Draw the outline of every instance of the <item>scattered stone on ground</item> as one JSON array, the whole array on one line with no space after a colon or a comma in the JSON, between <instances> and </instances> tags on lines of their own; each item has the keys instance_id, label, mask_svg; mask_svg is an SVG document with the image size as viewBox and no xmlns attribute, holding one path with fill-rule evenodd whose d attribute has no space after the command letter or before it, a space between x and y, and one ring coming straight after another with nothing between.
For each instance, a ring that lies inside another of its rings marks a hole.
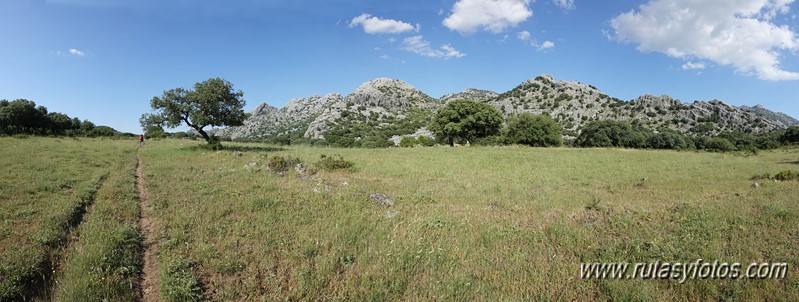
<instances>
[{"instance_id":1,"label":"scattered stone on ground","mask_svg":"<svg viewBox=\"0 0 799 302\"><path fill-rule=\"evenodd\" d=\"M369 193L369 198L376 202L379 205L384 207L388 207L393 206L393 202L387 195L380 193Z\"/></svg>"},{"instance_id":2,"label":"scattered stone on ground","mask_svg":"<svg viewBox=\"0 0 799 302\"><path fill-rule=\"evenodd\" d=\"M752 184L752 187L755 188L759 188L761 185L758 183L756 182Z\"/></svg>"},{"instance_id":3,"label":"scattered stone on ground","mask_svg":"<svg viewBox=\"0 0 799 302\"><path fill-rule=\"evenodd\" d=\"M244 169L248 171L250 171L257 172L261 170L261 169L262 168L258 167L258 163L257 161L253 161L244 166Z\"/></svg>"},{"instance_id":4,"label":"scattered stone on ground","mask_svg":"<svg viewBox=\"0 0 799 302\"><path fill-rule=\"evenodd\" d=\"M398 213L399 215L399 211L394 211L388 210L390 211L386 211L385 215L383 216L389 219L394 218Z\"/></svg>"},{"instance_id":5,"label":"scattered stone on ground","mask_svg":"<svg viewBox=\"0 0 799 302\"><path fill-rule=\"evenodd\" d=\"M329 186L322 180L320 180L316 185L313 190L314 192L319 193L325 193L329 192Z\"/></svg>"}]
</instances>

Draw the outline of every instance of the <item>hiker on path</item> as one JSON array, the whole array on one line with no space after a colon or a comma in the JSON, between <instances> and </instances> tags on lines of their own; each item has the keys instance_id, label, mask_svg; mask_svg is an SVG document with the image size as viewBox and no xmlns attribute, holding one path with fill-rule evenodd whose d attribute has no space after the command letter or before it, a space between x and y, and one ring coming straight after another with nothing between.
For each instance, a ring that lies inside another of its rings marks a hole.
<instances>
[{"instance_id":1,"label":"hiker on path","mask_svg":"<svg viewBox=\"0 0 799 302\"><path fill-rule=\"evenodd\" d=\"M139 139L139 146L142 146L144 143L144 138L143 134L140 134Z\"/></svg>"}]
</instances>

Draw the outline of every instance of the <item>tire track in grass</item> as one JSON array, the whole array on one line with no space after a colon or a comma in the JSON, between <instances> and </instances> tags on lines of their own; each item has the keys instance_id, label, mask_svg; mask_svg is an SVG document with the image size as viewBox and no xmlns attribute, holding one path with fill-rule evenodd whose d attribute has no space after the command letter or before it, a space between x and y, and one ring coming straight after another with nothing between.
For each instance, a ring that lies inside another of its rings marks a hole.
<instances>
[{"instance_id":1,"label":"tire track in grass","mask_svg":"<svg viewBox=\"0 0 799 302\"><path fill-rule=\"evenodd\" d=\"M22 301L35 301L48 300L52 299L58 276L63 265L63 259L65 252L71 248L78 239L80 235L80 225L91 211L92 204L94 203L96 194L105 182L108 176L108 172L99 177L92 188L87 192L86 197L79 202L69 214L68 219L62 223L60 227L63 231L64 237L54 243L50 247L51 249L40 265L40 272L39 276L30 276L29 282L24 284L22 295L18 297Z\"/></svg>"},{"instance_id":2,"label":"tire track in grass","mask_svg":"<svg viewBox=\"0 0 799 302\"><path fill-rule=\"evenodd\" d=\"M160 301L159 293L160 283L158 279L158 270L156 267L156 254L155 249L156 237L154 221L151 215L152 208L149 202L145 184L141 157L137 150L136 183L138 193L140 214L139 225L139 229L143 239L143 247L142 258L143 266L140 283L140 291L141 301L145 302L154 301Z\"/></svg>"}]
</instances>

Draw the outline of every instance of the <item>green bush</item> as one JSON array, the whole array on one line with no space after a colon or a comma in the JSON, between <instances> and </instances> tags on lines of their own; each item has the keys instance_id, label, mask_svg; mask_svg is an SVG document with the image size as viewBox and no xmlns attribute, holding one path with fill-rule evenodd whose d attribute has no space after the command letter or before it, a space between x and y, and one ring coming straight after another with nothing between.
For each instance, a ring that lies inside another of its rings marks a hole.
<instances>
[{"instance_id":1,"label":"green bush","mask_svg":"<svg viewBox=\"0 0 799 302\"><path fill-rule=\"evenodd\" d=\"M716 137L711 138L703 139L703 145L702 149L710 151L719 152L727 152L736 150L736 148L729 140L722 138ZM696 147L699 148L699 146Z\"/></svg>"},{"instance_id":2,"label":"green bush","mask_svg":"<svg viewBox=\"0 0 799 302\"><path fill-rule=\"evenodd\" d=\"M750 180L757 180L772 179L771 175L768 173L764 173L762 174L758 174L751 177Z\"/></svg>"},{"instance_id":3,"label":"green bush","mask_svg":"<svg viewBox=\"0 0 799 302\"><path fill-rule=\"evenodd\" d=\"M774 175L773 179L783 181L795 180L799 180L799 171L785 170Z\"/></svg>"},{"instance_id":4,"label":"green bush","mask_svg":"<svg viewBox=\"0 0 799 302\"><path fill-rule=\"evenodd\" d=\"M436 140L432 138L425 136L419 136L417 139L421 145L427 147L431 147L436 145Z\"/></svg>"},{"instance_id":5,"label":"green bush","mask_svg":"<svg viewBox=\"0 0 799 302\"><path fill-rule=\"evenodd\" d=\"M786 144L792 144L799 143L799 126L791 126L786 129L786 130L782 136L781 141Z\"/></svg>"},{"instance_id":6,"label":"green bush","mask_svg":"<svg viewBox=\"0 0 799 302\"><path fill-rule=\"evenodd\" d=\"M282 157L284 156L272 156L267 159L267 168L271 171L278 172L278 173L282 172L286 172L290 169L297 164L303 163L300 159L289 157L291 156Z\"/></svg>"},{"instance_id":7,"label":"green bush","mask_svg":"<svg viewBox=\"0 0 799 302\"><path fill-rule=\"evenodd\" d=\"M313 140L312 142L312 146L317 147L328 147L329 145L329 144L326 140L320 139L318 140Z\"/></svg>"},{"instance_id":8,"label":"green bush","mask_svg":"<svg viewBox=\"0 0 799 302\"><path fill-rule=\"evenodd\" d=\"M320 160L314 165L323 170L328 171L332 171L344 169L350 169L354 166L353 162L345 160L341 155L327 156L323 154L320 156Z\"/></svg>"},{"instance_id":9,"label":"green bush","mask_svg":"<svg viewBox=\"0 0 799 302\"><path fill-rule=\"evenodd\" d=\"M688 147L688 145L683 136L677 133L669 132L660 132L649 136L646 143L647 147L654 149L684 149Z\"/></svg>"},{"instance_id":10,"label":"green bush","mask_svg":"<svg viewBox=\"0 0 799 302\"><path fill-rule=\"evenodd\" d=\"M415 138L411 136L403 136L400 141L399 144L399 146L404 148L413 147L418 144L419 144L419 141Z\"/></svg>"},{"instance_id":11,"label":"green bush","mask_svg":"<svg viewBox=\"0 0 799 302\"><path fill-rule=\"evenodd\" d=\"M750 180L777 180L782 181L799 180L799 171L788 170L784 170L772 176L768 173L758 174L751 177Z\"/></svg>"},{"instance_id":12,"label":"green bush","mask_svg":"<svg viewBox=\"0 0 799 302\"><path fill-rule=\"evenodd\" d=\"M639 148L645 147L646 139L645 132L634 128L630 123L621 121L605 120L600 121L595 121L591 122L585 126L580 134L575 141L575 146L586 147L616 147Z\"/></svg>"},{"instance_id":13,"label":"green bush","mask_svg":"<svg viewBox=\"0 0 799 302\"><path fill-rule=\"evenodd\" d=\"M365 139L363 139L355 145L352 147L357 147L359 146L365 148L387 148L392 146L394 144L390 141L382 137L369 137Z\"/></svg>"},{"instance_id":14,"label":"green bush","mask_svg":"<svg viewBox=\"0 0 799 302\"><path fill-rule=\"evenodd\" d=\"M511 116L508 121L508 124L505 130L505 139L508 143L542 147L559 146L562 144L561 131L560 125L553 120L549 115L534 115L527 113L522 114Z\"/></svg>"}]
</instances>

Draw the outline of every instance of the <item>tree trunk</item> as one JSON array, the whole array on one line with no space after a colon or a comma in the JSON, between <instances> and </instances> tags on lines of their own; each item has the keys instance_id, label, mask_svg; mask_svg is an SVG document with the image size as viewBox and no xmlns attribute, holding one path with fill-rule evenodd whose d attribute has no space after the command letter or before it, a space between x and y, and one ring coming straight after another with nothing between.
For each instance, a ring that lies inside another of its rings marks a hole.
<instances>
[{"instance_id":1,"label":"tree trunk","mask_svg":"<svg viewBox=\"0 0 799 302\"><path fill-rule=\"evenodd\" d=\"M454 147L454 139L451 137L448 138L450 147Z\"/></svg>"},{"instance_id":2,"label":"tree trunk","mask_svg":"<svg viewBox=\"0 0 799 302\"><path fill-rule=\"evenodd\" d=\"M195 127L195 131L196 129L200 135L210 144L211 143L211 139L209 135L201 128L197 127Z\"/></svg>"}]
</instances>

